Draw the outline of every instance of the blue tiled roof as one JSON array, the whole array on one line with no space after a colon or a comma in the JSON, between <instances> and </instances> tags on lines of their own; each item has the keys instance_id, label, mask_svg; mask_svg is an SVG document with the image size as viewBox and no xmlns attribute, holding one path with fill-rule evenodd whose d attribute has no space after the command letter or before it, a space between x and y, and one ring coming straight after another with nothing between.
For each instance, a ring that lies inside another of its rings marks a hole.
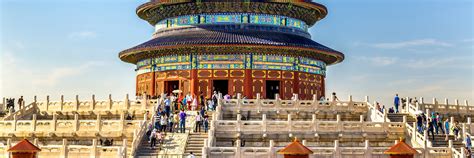
<instances>
[{"instance_id":1,"label":"blue tiled roof","mask_svg":"<svg viewBox=\"0 0 474 158\"><path fill-rule=\"evenodd\" d=\"M294 46L306 48L310 48L333 53L341 53L337 51L316 42L308 38L301 36L287 33L245 30L240 29L232 30L215 29L208 27L198 27L200 28L183 29L159 34L157 37L139 45L121 52L124 53L143 48L165 46L188 45L194 45L233 44L256 45L281 46Z\"/></svg>"}]
</instances>

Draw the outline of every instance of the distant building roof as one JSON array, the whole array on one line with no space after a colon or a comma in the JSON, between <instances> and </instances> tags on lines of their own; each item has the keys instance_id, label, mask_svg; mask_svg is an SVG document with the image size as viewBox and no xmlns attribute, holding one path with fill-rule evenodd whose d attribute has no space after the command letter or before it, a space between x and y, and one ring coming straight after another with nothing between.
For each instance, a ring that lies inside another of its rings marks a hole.
<instances>
[{"instance_id":1,"label":"distant building roof","mask_svg":"<svg viewBox=\"0 0 474 158\"><path fill-rule=\"evenodd\" d=\"M308 155L313 153L312 151L302 144L295 138L295 140L284 148L279 151L278 150L278 154L291 155Z\"/></svg>"},{"instance_id":2,"label":"distant building roof","mask_svg":"<svg viewBox=\"0 0 474 158\"><path fill-rule=\"evenodd\" d=\"M413 148L404 142L405 141L401 139L398 143L391 147L383 153L390 155L413 155L417 154L417 151Z\"/></svg>"},{"instance_id":3,"label":"distant building roof","mask_svg":"<svg viewBox=\"0 0 474 158\"><path fill-rule=\"evenodd\" d=\"M36 152L41 151L41 149L37 147L27 140L28 139L24 139L18 143L9 149L8 148L8 152Z\"/></svg>"}]
</instances>

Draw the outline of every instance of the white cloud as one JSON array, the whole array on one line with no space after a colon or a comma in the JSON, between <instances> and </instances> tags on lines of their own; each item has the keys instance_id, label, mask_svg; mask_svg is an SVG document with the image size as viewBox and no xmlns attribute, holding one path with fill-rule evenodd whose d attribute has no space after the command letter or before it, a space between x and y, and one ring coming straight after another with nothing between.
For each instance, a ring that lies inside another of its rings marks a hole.
<instances>
[{"instance_id":1,"label":"white cloud","mask_svg":"<svg viewBox=\"0 0 474 158\"><path fill-rule=\"evenodd\" d=\"M397 62L398 60L398 58L394 57L385 57L381 56L371 57L362 56L360 57L356 57L357 60L365 62L368 62L374 65L383 66L391 65Z\"/></svg>"},{"instance_id":2,"label":"white cloud","mask_svg":"<svg viewBox=\"0 0 474 158\"><path fill-rule=\"evenodd\" d=\"M473 57L470 57L462 58L464 57L448 57L446 58L440 58L420 59L410 59L403 62L405 67L412 68L423 69L427 68L444 67L450 67L465 68L469 68L473 67L471 61L468 60Z\"/></svg>"},{"instance_id":3,"label":"white cloud","mask_svg":"<svg viewBox=\"0 0 474 158\"><path fill-rule=\"evenodd\" d=\"M102 65L102 62L88 62L81 65L74 67L64 67L56 68L52 69L50 73L46 73L46 74L50 74L42 77L33 79L32 82L34 85L38 85L38 86L42 85L53 86L55 85L64 79L80 75L84 73L94 66L97 66Z\"/></svg>"},{"instance_id":4,"label":"white cloud","mask_svg":"<svg viewBox=\"0 0 474 158\"><path fill-rule=\"evenodd\" d=\"M93 38L97 37L97 33L90 31L82 31L78 32L73 32L68 35L69 38L76 39L84 39Z\"/></svg>"},{"instance_id":5,"label":"white cloud","mask_svg":"<svg viewBox=\"0 0 474 158\"><path fill-rule=\"evenodd\" d=\"M403 41L399 42L385 43L380 43L372 44L371 46L373 47L387 49L395 49L411 47L422 46L432 46L449 47L453 46L452 44L445 42L440 41L435 39L419 39L417 40Z\"/></svg>"}]
</instances>

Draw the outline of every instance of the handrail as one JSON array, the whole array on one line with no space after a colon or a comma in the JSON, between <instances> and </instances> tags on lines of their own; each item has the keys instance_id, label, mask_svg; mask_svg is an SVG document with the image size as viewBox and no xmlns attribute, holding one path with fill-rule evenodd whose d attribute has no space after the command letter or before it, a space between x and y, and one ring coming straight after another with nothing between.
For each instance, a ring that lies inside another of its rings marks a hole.
<instances>
[{"instance_id":1,"label":"handrail","mask_svg":"<svg viewBox=\"0 0 474 158\"><path fill-rule=\"evenodd\" d=\"M141 142L145 134L148 127L147 126L148 121L144 121L146 120L142 121L139 127L139 131L135 130L133 136L131 151L130 155L135 156L136 154L137 149Z\"/></svg>"},{"instance_id":2,"label":"handrail","mask_svg":"<svg viewBox=\"0 0 474 158\"><path fill-rule=\"evenodd\" d=\"M23 117L27 114L30 114L35 111L37 107L35 102L33 102L29 104L14 112L7 111L7 113L3 119L4 120L13 120L15 115L17 120L18 119Z\"/></svg>"}]
</instances>

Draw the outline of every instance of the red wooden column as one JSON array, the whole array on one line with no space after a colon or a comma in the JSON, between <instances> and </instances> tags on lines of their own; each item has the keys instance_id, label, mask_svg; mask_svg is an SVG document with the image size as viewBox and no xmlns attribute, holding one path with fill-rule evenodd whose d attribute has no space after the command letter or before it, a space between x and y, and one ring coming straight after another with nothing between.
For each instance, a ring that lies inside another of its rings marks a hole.
<instances>
[{"instance_id":1,"label":"red wooden column","mask_svg":"<svg viewBox=\"0 0 474 158\"><path fill-rule=\"evenodd\" d=\"M317 99L321 98L321 96L324 96L326 99L325 92L325 76L321 76L322 81L321 82L322 86L321 84L321 95L320 97L319 95Z\"/></svg>"},{"instance_id":2,"label":"red wooden column","mask_svg":"<svg viewBox=\"0 0 474 158\"><path fill-rule=\"evenodd\" d=\"M191 69L191 77L190 82L191 80L190 87L191 85L190 89L190 93L194 95L199 96L198 87L199 85L198 84L197 69Z\"/></svg>"},{"instance_id":3,"label":"red wooden column","mask_svg":"<svg viewBox=\"0 0 474 158\"><path fill-rule=\"evenodd\" d=\"M294 71L293 80L293 93L295 93L299 95L299 96L298 96L300 100L301 98L300 99L299 89L299 73L298 71Z\"/></svg>"},{"instance_id":4,"label":"red wooden column","mask_svg":"<svg viewBox=\"0 0 474 158\"><path fill-rule=\"evenodd\" d=\"M151 89L152 87L151 91L150 96L153 97L158 95L154 93L156 93L156 86L155 75L155 71L152 72L151 80L152 84L151 82Z\"/></svg>"},{"instance_id":5,"label":"red wooden column","mask_svg":"<svg viewBox=\"0 0 474 158\"><path fill-rule=\"evenodd\" d=\"M244 96L247 96L247 98L253 98L253 94L252 96L253 91L252 88L253 90L252 83L252 70L250 69L245 69L244 78L244 88L243 86L244 92Z\"/></svg>"}]
</instances>

